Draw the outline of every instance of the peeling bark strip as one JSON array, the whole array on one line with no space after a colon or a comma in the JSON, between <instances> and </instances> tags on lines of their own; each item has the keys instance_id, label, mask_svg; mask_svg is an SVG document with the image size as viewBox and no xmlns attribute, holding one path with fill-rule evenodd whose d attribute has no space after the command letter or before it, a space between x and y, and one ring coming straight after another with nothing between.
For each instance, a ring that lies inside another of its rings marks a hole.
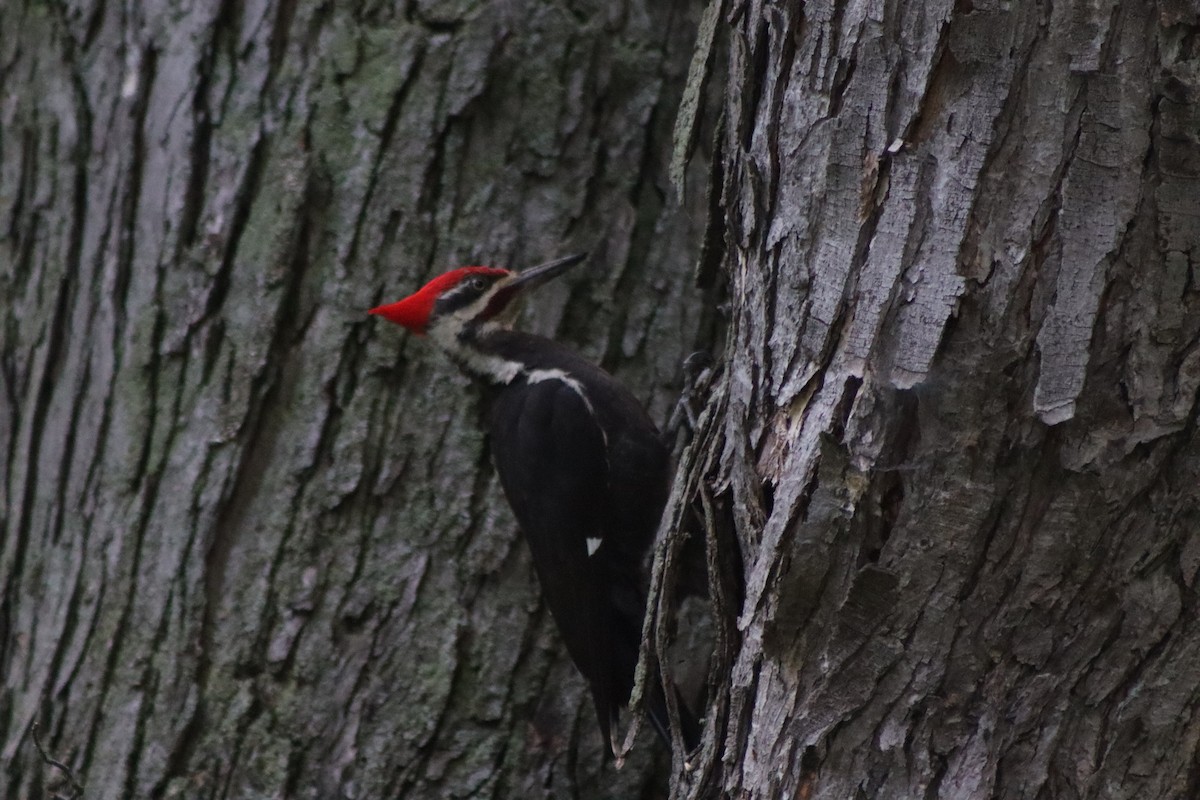
<instances>
[{"instance_id":1,"label":"peeling bark strip","mask_svg":"<svg viewBox=\"0 0 1200 800\"><path fill-rule=\"evenodd\" d=\"M367 318L365 310L456 263L520 265L586 247L607 269L546 293L531 326L585 347L665 417L674 400L679 364L711 325L691 281L704 205L669 210L665 202L671 129L703 4L559 2L336 3L295 0L163 4L5 0L0 11L0 491L0 798L45 797L48 777L28 732L39 721L45 746L97 797L551 797L646 796L667 759L651 744L638 749L618 776L604 767L586 694L539 605L526 553L495 484L464 382Z\"/></svg>"},{"instance_id":2,"label":"peeling bark strip","mask_svg":"<svg viewBox=\"0 0 1200 800\"><path fill-rule=\"evenodd\" d=\"M729 57L714 225L723 232L732 314L723 381L711 398L724 424L688 456L691 467L705 469L712 492L678 498L722 510L744 552L746 592L729 682L711 701L709 727L722 738L674 788L676 797L1179 798L1200 796L1200 619L1196 580L1200 564L1200 215L1200 48L1200 15L1188 3L775 3L747 0L726 13Z\"/></svg>"}]
</instances>

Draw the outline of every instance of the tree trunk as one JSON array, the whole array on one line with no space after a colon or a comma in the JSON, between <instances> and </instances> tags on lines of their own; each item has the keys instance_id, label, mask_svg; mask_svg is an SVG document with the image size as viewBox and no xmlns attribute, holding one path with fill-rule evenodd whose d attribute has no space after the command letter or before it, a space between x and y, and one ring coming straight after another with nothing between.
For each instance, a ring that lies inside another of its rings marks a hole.
<instances>
[{"instance_id":1,"label":"tree trunk","mask_svg":"<svg viewBox=\"0 0 1200 800\"><path fill-rule=\"evenodd\" d=\"M604 766L592 707L539 601L528 557L491 473L469 385L419 341L367 318L366 308L403 295L443 268L479 262L519 266L590 248L592 269L544 292L528 326L556 333L618 372L663 420L675 402L680 361L712 328L691 277L703 221L703 196L688 210L667 207L664 162L699 12L682 3L568 1L352 3L303 1L164 3L9 0L0 6L0 220L0 728L5 798L46 797L64 778L38 755L31 733L86 786L85 797L637 797L663 786L661 750L641 746L619 774Z\"/></svg>"},{"instance_id":2,"label":"tree trunk","mask_svg":"<svg viewBox=\"0 0 1200 800\"><path fill-rule=\"evenodd\" d=\"M731 327L723 371L687 462L678 505L695 501L709 510L709 530L730 526L745 559L745 603L737 607L727 686L713 693L707 748L675 795L771 798L1200 798L1200 628L1196 580L1200 562L1200 214L1200 18L1189 3L773 3L716 1L728 38L728 79L709 247L731 279Z\"/></svg>"}]
</instances>

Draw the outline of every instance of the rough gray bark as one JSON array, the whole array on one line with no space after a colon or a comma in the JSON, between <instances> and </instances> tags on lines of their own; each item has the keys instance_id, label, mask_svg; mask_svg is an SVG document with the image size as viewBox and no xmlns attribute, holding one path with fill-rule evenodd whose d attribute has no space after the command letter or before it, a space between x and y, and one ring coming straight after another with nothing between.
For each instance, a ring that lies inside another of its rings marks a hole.
<instances>
[{"instance_id":1,"label":"rough gray bark","mask_svg":"<svg viewBox=\"0 0 1200 800\"><path fill-rule=\"evenodd\" d=\"M529 561L493 479L467 383L418 342L365 317L366 308L405 293L436 272L463 263L523 264L590 247L593 270L546 292L533 326L576 343L627 380L663 420L673 405L679 364L706 323L690 279L703 213L666 207L665 154L698 16L686 3L572 1L333 3L308 0L176 3L9 0L0 7L0 715L3 797L46 797L58 776L35 753L29 727L38 721L48 751L73 769L91 797L637 797L661 785L661 751L646 743L620 774L602 767L593 712L538 600Z\"/></svg>"},{"instance_id":2,"label":"rough gray bark","mask_svg":"<svg viewBox=\"0 0 1200 800\"><path fill-rule=\"evenodd\" d=\"M706 430L689 454L681 501L707 503L712 530L730 525L745 556L746 600L738 612L728 688L714 693L710 746L674 796L844 798L1192 798L1200 796L1200 628L1196 579L1200 563L1200 146L1200 19L1191 3L789 2L716 2L728 42L728 83L709 248L731 278L731 327L723 374L707 412Z\"/></svg>"}]
</instances>

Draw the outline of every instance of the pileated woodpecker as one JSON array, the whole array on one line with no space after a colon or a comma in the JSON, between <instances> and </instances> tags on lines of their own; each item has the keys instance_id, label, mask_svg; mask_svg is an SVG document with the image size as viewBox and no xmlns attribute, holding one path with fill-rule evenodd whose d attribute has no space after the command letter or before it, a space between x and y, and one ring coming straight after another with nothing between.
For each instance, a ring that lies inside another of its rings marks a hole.
<instances>
[{"instance_id":1,"label":"pileated woodpecker","mask_svg":"<svg viewBox=\"0 0 1200 800\"><path fill-rule=\"evenodd\" d=\"M492 455L503 489L528 543L544 597L575 664L589 684L605 744L616 754L615 721L631 696L647 592L642 562L657 529L669 493L669 454L653 422L629 391L604 371L555 341L509 328L521 296L585 259L575 254L519 273L491 267L463 267L439 276L405 299L369 311L419 335L427 335L466 373L483 385ZM653 725L669 746L671 742L665 698L660 680L649 681L646 706ZM682 701L678 703L685 746L692 750L699 739L699 726Z\"/></svg>"}]
</instances>

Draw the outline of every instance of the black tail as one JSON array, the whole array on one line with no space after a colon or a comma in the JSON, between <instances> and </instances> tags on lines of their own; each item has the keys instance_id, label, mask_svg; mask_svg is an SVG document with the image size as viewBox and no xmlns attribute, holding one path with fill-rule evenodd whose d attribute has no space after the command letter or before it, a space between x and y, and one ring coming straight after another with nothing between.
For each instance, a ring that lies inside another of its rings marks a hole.
<instances>
[{"instance_id":1,"label":"black tail","mask_svg":"<svg viewBox=\"0 0 1200 800\"><path fill-rule=\"evenodd\" d=\"M648 687L645 703L646 712L652 724L662 741L670 748L672 741L668 708L661 681L656 679L652 686ZM701 734L701 725L676 688L675 693L681 732L686 753L691 753L699 746Z\"/></svg>"},{"instance_id":2,"label":"black tail","mask_svg":"<svg viewBox=\"0 0 1200 800\"><path fill-rule=\"evenodd\" d=\"M628 705L640 654L645 599L639 589L631 588L613 602L612 629L611 669L608 674L615 678L615 685L592 681L591 686L602 733L607 741L620 708ZM668 709L659 672L647 676L647 685L644 690L643 705L651 723L662 740L670 748L672 743ZM685 702L679 692L674 690L679 714L681 734L686 751L690 753L698 746L701 735L700 723Z\"/></svg>"}]
</instances>

